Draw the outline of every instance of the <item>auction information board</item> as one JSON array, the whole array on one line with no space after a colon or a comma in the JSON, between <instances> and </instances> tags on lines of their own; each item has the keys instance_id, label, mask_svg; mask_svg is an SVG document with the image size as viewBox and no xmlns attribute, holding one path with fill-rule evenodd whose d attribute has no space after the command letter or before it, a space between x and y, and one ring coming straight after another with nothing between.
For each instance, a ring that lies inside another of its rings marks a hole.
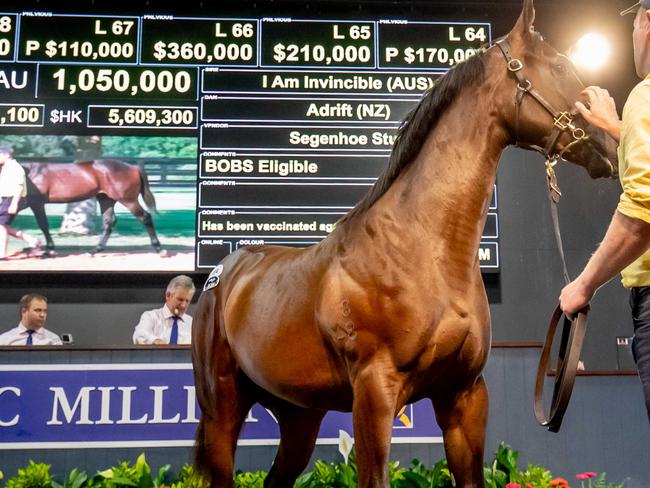
<instances>
[{"instance_id":1,"label":"auction information board","mask_svg":"<svg viewBox=\"0 0 650 488\"><path fill-rule=\"evenodd\" d=\"M319 242L330 233L339 219L358 202L386 166L400 121L441 74L473 55L491 39L491 24L383 19L335 20L276 17L244 18L202 18L165 15L76 15L31 11L0 14L0 134L87 134L191 136L198 140L196 239L196 268L210 268L228 253L244 245L265 243L304 246ZM495 188L479 252L482 271L499 270L497 197Z\"/></svg>"}]
</instances>

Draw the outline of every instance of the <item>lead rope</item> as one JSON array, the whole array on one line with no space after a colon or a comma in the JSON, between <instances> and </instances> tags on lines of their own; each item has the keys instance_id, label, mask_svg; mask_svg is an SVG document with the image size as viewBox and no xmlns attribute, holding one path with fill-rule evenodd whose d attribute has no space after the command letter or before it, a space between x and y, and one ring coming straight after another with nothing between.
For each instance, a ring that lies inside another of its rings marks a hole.
<instances>
[{"instance_id":1,"label":"lead rope","mask_svg":"<svg viewBox=\"0 0 650 488\"><path fill-rule=\"evenodd\" d=\"M567 267L559 223L558 206L559 201L562 195L557 182L557 177L554 168L559 159L559 155L546 160L546 169L547 183L549 192L548 194L550 203L550 207L556 243L562 264L563 275L566 285L571 282Z\"/></svg>"},{"instance_id":2,"label":"lead rope","mask_svg":"<svg viewBox=\"0 0 650 488\"><path fill-rule=\"evenodd\" d=\"M579 312L572 318L565 316L558 305L554 312L547 332L538 367L534 397L534 409L537 422L552 432L559 432L572 393L579 360L586 331L588 306ZM546 160L546 170L551 212L558 251L561 258L565 283L570 283L570 279L567 269L560 229L557 205L561 196L554 167L562 155L558 155ZM543 400L544 380L549 368L551 350L558 324L563 316L564 317L556 367L556 378L554 384L549 416L544 414Z\"/></svg>"}]
</instances>

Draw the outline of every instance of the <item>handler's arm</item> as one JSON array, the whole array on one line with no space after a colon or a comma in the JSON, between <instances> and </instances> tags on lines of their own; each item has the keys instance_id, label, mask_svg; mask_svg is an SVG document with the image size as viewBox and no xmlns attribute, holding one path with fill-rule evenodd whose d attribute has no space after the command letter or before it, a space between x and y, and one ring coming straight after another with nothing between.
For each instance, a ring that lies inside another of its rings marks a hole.
<instances>
[{"instance_id":1,"label":"handler's arm","mask_svg":"<svg viewBox=\"0 0 650 488\"><path fill-rule=\"evenodd\" d=\"M584 307L590 300L598 288L606 283L622 270L630 264L650 247L650 224L642 220L626 216L616 210L605 237L581 274L572 282L563 289L560 296L560 306L565 313L574 313Z\"/></svg>"}]
</instances>

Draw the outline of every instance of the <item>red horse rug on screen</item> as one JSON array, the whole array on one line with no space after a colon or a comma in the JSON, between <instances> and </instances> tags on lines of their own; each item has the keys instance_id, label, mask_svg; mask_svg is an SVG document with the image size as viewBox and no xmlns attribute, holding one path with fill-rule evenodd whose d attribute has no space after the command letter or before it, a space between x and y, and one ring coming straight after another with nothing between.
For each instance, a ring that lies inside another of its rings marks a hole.
<instances>
[{"instance_id":1,"label":"red horse rug on screen","mask_svg":"<svg viewBox=\"0 0 650 488\"><path fill-rule=\"evenodd\" d=\"M604 133L588 127L571 112L583 88L567 58L549 46L533 28L533 1L526 0L519 20L509 34L441 77L402 124L387 168L361 202L338 223L334 231L320 243L305 249L271 246L246 247L226 257L213 272L199 300L193 328L193 359L196 388L202 414L197 436L197 459L211 474L212 486L232 487L234 453L240 428L255 401L270 409L278 419L282 440L265 486L289 488L308 462L326 410L352 411L360 487L386 487L393 418L405 404L429 397L443 433L447 460L458 487L483 487L483 455L489 398L482 374L490 347L489 307L479 267L478 248L502 150L511 143L538 150L548 156L559 154L585 168L592 177L613 176L615 155L606 150Z\"/></svg>"},{"instance_id":2,"label":"red horse rug on screen","mask_svg":"<svg viewBox=\"0 0 650 488\"><path fill-rule=\"evenodd\" d=\"M22 164L27 174L28 195L20 207L31 207L38 224L46 239L46 248L50 254L54 249L54 243L49 231L49 225L45 211L45 203L64 203L75 202L95 197L99 204L102 217L102 234L94 252L99 252L105 249L107 241L116 223L114 207L117 202L123 204L147 230L152 244L157 253L161 248L150 213L146 211L138 201L139 194L150 211L156 212L156 202L150 188L146 172L141 167L118 160L100 159L90 161L70 163L26 163Z\"/></svg>"}]
</instances>

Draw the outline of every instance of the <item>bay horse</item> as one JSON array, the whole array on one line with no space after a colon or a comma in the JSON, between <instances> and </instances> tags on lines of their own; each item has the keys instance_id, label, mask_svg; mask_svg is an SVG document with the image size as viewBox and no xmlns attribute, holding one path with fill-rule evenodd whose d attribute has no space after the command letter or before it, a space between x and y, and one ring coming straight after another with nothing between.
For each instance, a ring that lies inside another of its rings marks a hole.
<instances>
[{"instance_id":1,"label":"bay horse","mask_svg":"<svg viewBox=\"0 0 650 488\"><path fill-rule=\"evenodd\" d=\"M393 420L403 405L429 397L443 433L445 453L457 487L483 487L483 456L489 395L482 374L490 348L491 336L489 307L479 265L478 250L501 153L509 145L549 148L547 152L560 154L586 168L591 177L614 176L614 152L606 150L604 135L570 113L583 88L567 58L550 47L533 28L533 0L525 0L523 10L513 30L495 44L444 74L402 124L387 167L371 190L322 242L304 249L266 245L242 248L224 258L212 272L199 299L193 327L192 350L196 392L202 412L196 439L196 464L209 472L212 487L231 487L237 438L250 407L257 402L270 409L277 419L282 440L264 486L290 488L309 461L326 410L352 411L359 487L389 487L388 466Z\"/></svg>"},{"instance_id":2,"label":"bay horse","mask_svg":"<svg viewBox=\"0 0 650 488\"><path fill-rule=\"evenodd\" d=\"M152 244L156 252L160 252L161 246L156 233L151 216L139 203L138 196L142 195L144 201L149 210L156 212L156 202L150 188L146 172L138 166L114 159L97 159L97 160L69 163L43 163L31 162L22 164L27 174L28 197L21 202L21 208L30 207L46 240L46 249L50 254L55 248L49 229L49 225L45 211L45 203L64 203L75 202L95 197L99 204L102 217L102 234L94 252L99 252L105 249L107 241L117 221L114 209L116 202L123 204L147 230Z\"/></svg>"}]
</instances>

